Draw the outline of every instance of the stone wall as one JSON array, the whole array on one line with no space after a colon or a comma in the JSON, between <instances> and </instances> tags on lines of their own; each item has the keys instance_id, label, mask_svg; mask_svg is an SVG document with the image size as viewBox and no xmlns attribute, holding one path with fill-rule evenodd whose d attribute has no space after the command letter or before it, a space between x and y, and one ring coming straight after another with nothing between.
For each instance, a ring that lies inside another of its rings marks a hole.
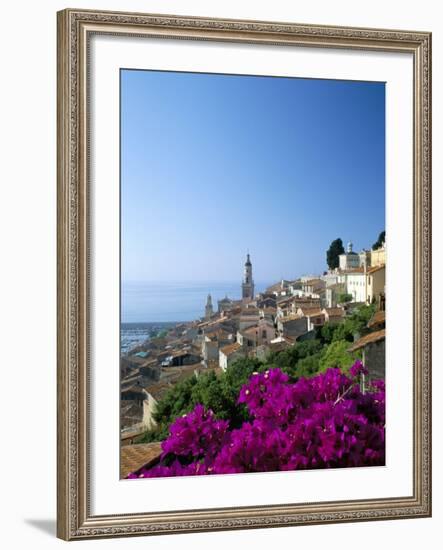
<instances>
[{"instance_id":1,"label":"stone wall","mask_svg":"<svg viewBox=\"0 0 443 550\"><path fill-rule=\"evenodd\" d=\"M367 345L364 350L363 358L363 362L369 372L369 378L371 379L380 378L385 379L385 339L377 342Z\"/></svg>"}]
</instances>

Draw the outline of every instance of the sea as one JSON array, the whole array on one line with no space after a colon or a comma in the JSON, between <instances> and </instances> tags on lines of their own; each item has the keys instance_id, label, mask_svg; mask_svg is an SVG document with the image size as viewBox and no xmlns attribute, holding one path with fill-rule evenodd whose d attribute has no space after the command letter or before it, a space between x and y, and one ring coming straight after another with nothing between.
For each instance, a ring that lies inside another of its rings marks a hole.
<instances>
[{"instance_id":1,"label":"sea","mask_svg":"<svg viewBox=\"0 0 443 550\"><path fill-rule=\"evenodd\" d=\"M227 296L232 299L241 299L241 283L237 282L127 282L122 283L121 308L121 342L122 352L127 351L148 339L154 325L162 323L175 324L180 322L193 320L204 317L207 294L211 294L214 311L218 308L217 301ZM270 283L266 282L260 283L255 282L255 292L262 292Z\"/></svg>"}]
</instances>

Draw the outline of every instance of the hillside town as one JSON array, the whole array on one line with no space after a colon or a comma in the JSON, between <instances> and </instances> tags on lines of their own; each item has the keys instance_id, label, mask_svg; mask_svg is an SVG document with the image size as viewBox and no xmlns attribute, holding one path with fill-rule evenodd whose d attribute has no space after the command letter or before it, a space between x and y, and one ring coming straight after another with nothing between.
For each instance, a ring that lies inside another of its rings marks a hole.
<instances>
[{"instance_id":1,"label":"hillside town","mask_svg":"<svg viewBox=\"0 0 443 550\"><path fill-rule=\"evenodd\" d=\"M228 295L214 304L210 293L202 307L203 316L197 320L176 324L122 355L120 363L121 375L121 445L133 444L141 434L155 427L154 415L157 404L173 385L187 378L210 372L225 373L238 358L251 357L263 360L271 353L279 353L301 342L314 339L319 329L328 323L335 325L341 323L359 306L374 304L375 313L368 323L369 332L349 344L349 352L360 352L370 377L385 378L385 280L386 250L384 241L377 249L355 252L351 242L338 257L338 266L320 275L306 275L294 280L282 280L255 294L252 260L247 253L241 285L241 299L232 299Z\"/></svg>"}]
</instances>

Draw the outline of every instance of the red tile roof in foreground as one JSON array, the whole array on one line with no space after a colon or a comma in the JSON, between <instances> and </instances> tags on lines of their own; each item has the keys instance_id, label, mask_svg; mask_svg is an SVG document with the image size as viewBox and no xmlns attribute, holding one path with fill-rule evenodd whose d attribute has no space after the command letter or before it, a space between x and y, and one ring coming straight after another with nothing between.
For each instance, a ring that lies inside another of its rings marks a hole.
<instances>
[{"instance_id":1,"label":"red tile roof in foreground","mask_svg":"<svg viewBox=\"0 0 443 550\"><path fill-rule=\"evenodd\" d=\"M126 445L121 447L120 474L120 478L123 479L127 477L130 473L138 470L143 466L152 464L156 462L160 456L161 452L161 444L155 441L154 443L144 444Z\"/></svg>"},{"instance_id":2,"label":"red tile roof in foreground","mask_svg":"<svg viewBox=\"0 0 443 550\"><path fill-rule=\"evenodd\" d=\"M381 310L377 310L367 324L369 328L385 323L385 317L386 319L385 311Z\"/></svg>"},{"instance_id":3,"label":"red tile roof in foreground","mask_svg":"<svg viewBox=\"0 0 443 550\"><path fill-rule=\"evenodd\" d=\"M368 334L364 336L354 343L347 351L352 352L364 348L366 345L384 340L385 338L385 329L381 329L383 330L376 331Z\"/></svg>"}]
</instances>

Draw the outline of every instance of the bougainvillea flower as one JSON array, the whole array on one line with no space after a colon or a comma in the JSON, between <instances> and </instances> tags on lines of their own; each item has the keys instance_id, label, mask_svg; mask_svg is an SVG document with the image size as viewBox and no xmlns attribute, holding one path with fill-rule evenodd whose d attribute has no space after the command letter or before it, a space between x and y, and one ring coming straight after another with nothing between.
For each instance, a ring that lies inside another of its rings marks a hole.
<instances>
[{"instance_id":1,"label":"bougainvillea flower","mask_svg":"<svg viewBox=\"0 0 443 550\"><path fill-rule=\"evenodd\" d=\"M356 379L359 375L368 373L360 360L351 367L349 378L338 369L330 369L311 378L301 378L295 383L290 382L288 376L278 369L253 374L247 384L241 388L238 401L246 406L251 418L238 429L230 429L228 421L217 419L212 411L204 409L203 405L197 405L192 412L176 420L170 427L170 435L162 444L162 453L159 464L150 468L143 468L128 475L128 479L137 479L141 477L161 477L297 470L302 469L351 467L385 465L385 387L383 381L372 381L368 390L363 394Z\"/></svg>"}]
</instances>

